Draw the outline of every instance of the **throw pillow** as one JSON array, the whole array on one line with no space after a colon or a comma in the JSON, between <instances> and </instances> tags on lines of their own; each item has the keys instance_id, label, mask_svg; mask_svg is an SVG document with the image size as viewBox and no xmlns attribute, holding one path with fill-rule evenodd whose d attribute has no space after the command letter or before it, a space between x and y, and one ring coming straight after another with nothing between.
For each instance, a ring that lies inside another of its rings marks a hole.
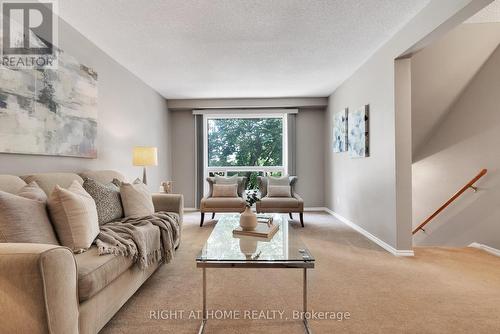
<instances>
[{"instance_id":1,"label":"throw pillow","mask_svg":"<svg viewBox=\"0 0 500 334\"><path fill-rule=\"evenodd\" d=\"M0 191L0 242L21 243L28 243L59 244L51 223L49 219L46 207L47 196L35 181L21 188L16 195Z\"/></svg>"},{"instance_id":2,"label":"throw pillow","mask_svg":"<svg viewBox=\"0 0 500 334\"><path fill-rule=\"evenodd\" d=\"M46 205L48 199L46 194L35 181L32 181L17 192L17 196L19 196L30 199L45 203Z\"/></svg>"},{"instance_id":3,"label":"throw pillow","mask_svg":"<svg viewBox=\"0 0 500 334\"><path fill-rule=\"evenodd\" d=\"M269 176L268 179L268 187L271 186L289 186L290 184L289 176L287 175L283 175L285 176L277 177Z\"/></svg>"},{"instance_id":4,"label":"throw pillow","mask_svg":"<svg viewBox=\"0 0 500 334\"><path fill-rule=\"evenodd\" d=\"M291 188L289 185L283 186L279 186L273 185L275 186L269 186L267 196L270 197L291 197Z\"/></svg>"},{"instance_id":5,"label":"throw pillow","mask_svg":"<svg viewBox=\"0 0 500 334\"><path fill-rule=\"evenodd\" d=\"M213 187L213 197L238 197L238 195L237 191L238 185L236 184L214 184Z\"/></svg>"},{"instance_id":6,"label":"throw pillow","mask_svg":"<svg viewBox=\"0 0 500 334\"><path fill-rule=\"evenodd\" d=\"M124 212L126 217L143 217L152 215L155 211L153 203L151 194L145 185L141 182L136 180L133 184L127 183L122 182L120 188L120 193L122 201Z\"/></svg>"},{"instance_id":7,"label":"throw pillow","mask_svg":"<svg viewBox=\"0 0 500 334\"><path fill-rule=\"evenodd\" d=\"M234 175L230 177L225 177L217 175L215 175L215 184L238 184L238 175Z\"/></svg>"},{"instance_id":8,"label":"throw pillow","mask_svg":"<svg viewBox=\"0 0 500 334\"><path fill-rule=\"evenodd\" d=\"M269 194L270 188L272 186L290 186L290 179L288 175L283 175L285 176L277 177L269 176L267 179L267 189L266 193Z\"/></svg>"},{"instance_id":9,"label":"throw pillow","mask_svg":"<svg viewBox=\"0 0 500 334\"><path fill-rule=\"evenodd\" d=\"M53 223L57 234L62 245L72 249L75 253L79 253L83 252L89 248L99 233L99 226L96 205L93 198L89 195L78 181L74 181L67 190L57 185L51 194L49 198L48 204Z\"/></svg>"},{"instance_id":10,"label":"throw pillow","mask_svg":"<svg viewBox=\"0 0 500 334\"><path fill-rule=\"evenodd\" d=\"M95 202L97 211L99 224L102 225L106 223L123 217L123 210L121 202L119 187L112 183L104 184L90 178L84 177L83 188L91 195Z\"/></svg>"},{"instance_id":11,"label":"throw pillow","mask_svg":"<svg viewBox=\"0 0 500 334\"><path fill-rule=\"evenodd\" d=\"M218 175L214 175L216 176L212 178L207 178L210 187L209 192L209 197L213 196L213 184L237 184L238 186L237 190L238 196L242 197L244 192L245 192L246 181L246 177L239 177L238 175L234 175L230 177L223 177Z\"/></svg>"}]
</instances>

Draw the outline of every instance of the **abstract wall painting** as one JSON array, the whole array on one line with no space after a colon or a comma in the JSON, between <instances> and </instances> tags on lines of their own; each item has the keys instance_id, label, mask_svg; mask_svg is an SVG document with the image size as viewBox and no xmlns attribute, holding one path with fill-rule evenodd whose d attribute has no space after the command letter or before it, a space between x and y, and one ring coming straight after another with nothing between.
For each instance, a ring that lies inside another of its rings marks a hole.
<instances>
[{"instance_id":1,"label":"abstract wall painting","mask_svg":"<svg viewBox=\"0 0 500 334\"><path fill-rule=\"evenodd\" d=\"M4 68L0 69L0 153L10 153L67 156L90 158L97 158L97 73L92 69L81 64L61 50L58 50L58 70L47 69L41 70L20 70Z\"/></svg>"},{"instance_id":2,"label":"abstract wall painting","mask_svg":"<svg viewBox=\"0 0 500 334\"><path fill-rule=\"evenodd\" d=\"M348 119L348 144L350 155L350 157L354 158L369 157L369 105L366 105L359 108L352 112L349 112Z\"/></svg>"},{"instance_id":3,"label":"abstract wall painting","mask_svg":"<svg viewBox=\"0 0 500 334\"><path fill-rule=\"evenodd\" d=\"M346 108L334 114L334 123L333 130L334 142L334 146L333 151L337 153L340 152L346 152L348 148L348 108Z\"/></svg>"}]
</instances>

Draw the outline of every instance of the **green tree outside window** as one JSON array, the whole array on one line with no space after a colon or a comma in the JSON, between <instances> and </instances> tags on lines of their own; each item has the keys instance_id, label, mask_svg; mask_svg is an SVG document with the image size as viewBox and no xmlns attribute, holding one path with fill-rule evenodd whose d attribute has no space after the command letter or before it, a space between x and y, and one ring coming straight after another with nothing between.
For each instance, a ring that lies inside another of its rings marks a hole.
<instances>
[{"instance_id":1,"label":"green tree outside window","mask_svg":"<svg viewBox=\"0 0 500 334\"><path fill-rule=\"evenodd\" d=\"M214 167L249 166L282 166L283 162L283 122L282 118L226 118L222 119L208 119L208 167ZM245 172L241 173L231 173L248 177L247 189L256 189L258 172Z\"/></svg>"}]
</instances>

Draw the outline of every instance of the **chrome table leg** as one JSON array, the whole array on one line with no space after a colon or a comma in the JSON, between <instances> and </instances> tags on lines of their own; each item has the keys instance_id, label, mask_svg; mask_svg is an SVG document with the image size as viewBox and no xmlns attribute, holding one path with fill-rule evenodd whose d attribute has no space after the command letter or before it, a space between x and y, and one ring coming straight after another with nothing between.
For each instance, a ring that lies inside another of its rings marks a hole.
<instances>
[{"instance_id":1,"label":"chrome table leg","mask_svg":"<svg viewBox=\"0 0 500 334\"><path fill-rule=\"evenodd\" d=\"M202 322L200 326L198 334L203 334L205 329L205 327L207 320L206 300L206 268L202 268L203 281L202 284L203 295L202 304Z\"/></svg>"},{"instance_id":2,"label":"chrome table leg","mask_svg":"<svg viewBox=\"0 0 500 334\"><path fill-rule=\"evenodd\" d=\"M304 268L303 271L303 317L304 315L303 321L305 329L305 333L308 334L312 334L312 332L309 326L308 321L306 317L307 311L307 268Z\"/></svg>"}]
</instances>

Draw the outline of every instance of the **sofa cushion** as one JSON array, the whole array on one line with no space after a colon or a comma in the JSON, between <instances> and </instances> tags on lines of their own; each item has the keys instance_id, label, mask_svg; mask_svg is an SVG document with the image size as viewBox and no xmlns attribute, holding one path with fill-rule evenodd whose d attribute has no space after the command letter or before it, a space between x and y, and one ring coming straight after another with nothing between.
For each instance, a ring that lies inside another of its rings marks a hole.
<instances>
[{"instance_id":1,"label":"sofa cushion","mask_svg":"<svg viewBox=\"0 0 500 334\"><path fill-rule=\"evenodd\" d=\"M40 202L44 203L46 206L48 198L44 191L39 187L37 183L33 181L29 184L26 185L19 190L16 195L22 197Z\"/></svg>"},{"instance_id":2,"label":"sofa cushion","mask_svg":"<svg viewBox=\"0 0 500 334\"><path fill-rule=\"evenodd\" d=\"M112 183L104 184L88 177L84 176L83 188L92 196L96 204L99 225L102 225L106 223L123 217L124 214L121 202L120 191L119 187Z\"/></svg>"},{"instance_id":3,"label":"sofa cushion","mask_svg":"<svg viewBox=\"0 0 500 334\"><path fill-rule=\"evenodd\" d=\"M87 193L79 182L75 180L68 189L64 189L57 185L49 198L48 204L53 224L61 244L71 249L75 252L82 252L89 248L99 232L99 228L96 205L92 197Z\"/></svg>"},{"instance_id":4,"label":"sofa cushion","mask_svg":"<svg viewBox=\"0 0 500 334\"><path fill-rule=\"evenodd\" d=\"M119 172L112 170L104 170L92 171L88 170L90 171L85 171L80 173L79 175L83 178L87 177L88 178L92 179L104 184L110 183L115 179L120 180L118 181L123 182L125 181L125 177Z\"/></svg>"},{"instance_id":5,"label":"sofa cushion","mask_svg":"<svg viewBox=\"0 0 500 334\"><path fill-rule=\"evenodd\" d=\"M34 182L26 185L19 190L16 195L6 192L0 191L0 242L19 243L34 243L53 244L58 245L58 241L47 213L46 203L47 197L41 188Z\"/></svg>"},{"instance_id":6,"label":"sofa cushion","mask_svg":"<svg viewBox=\"0 0 500 334\"><path fill-rule=\"evenodd\" d=\"M9 175L0 175L0 191L3 191L8 193L15 194L23 187L27 184L27 183L17 176Z\"/></svg>"},{"instance_id":7,"label":"sofa cushion","mask_svg":"<svg viewBox=\"0 0 500 334\"><path fill-rule=\"evenodd\" d=\"M260 206L263 208L298 208L300 203L296 198L278 197L263 197L260 202Z\"/></svg>"},{"instance_id":8,"label":"sofa cushion","mask_svg":"<svg viewBox=\"0 0 500 334\"><path fill-rule=\"evenodd\" d=\"M214 197L210 197L212 198L206 198L202 199L202 205L206 208L214 208L212 209L220 208L224 208L228 209L232 208L236 209L245 207L245 202L242 198L238 197L234 198Z\"/></svg>"},{"instance_id":9,"label":"sofa cushion","mask_svg":"<svg viewBox=\"0 0 500 334\"><path fill-rule=\"evenodd\" d=\"M58 185L63 188L67 188L71 186L74 181L76 181L80 184L83 184L83 179L79 175L72 173L41 173L37 174L22 176L21 178L27 183L34 181L40 186L49 197L56 185Z\"/></svg>"},{"instance_id":10,"label":"sofa cushion","mask_svg":"<svg viewBox=\"0 0 500 334\"><path fill-rule=\"evenodd\" d=\"M97 247L92 246L87 252L75 255L77 265L78 275L78 289L79 301L82 302L89 299L104 288L129 268L133 265L133 260L129 257L113 255L114 254L99 255Z\"/></svg>"}]
</instances>

